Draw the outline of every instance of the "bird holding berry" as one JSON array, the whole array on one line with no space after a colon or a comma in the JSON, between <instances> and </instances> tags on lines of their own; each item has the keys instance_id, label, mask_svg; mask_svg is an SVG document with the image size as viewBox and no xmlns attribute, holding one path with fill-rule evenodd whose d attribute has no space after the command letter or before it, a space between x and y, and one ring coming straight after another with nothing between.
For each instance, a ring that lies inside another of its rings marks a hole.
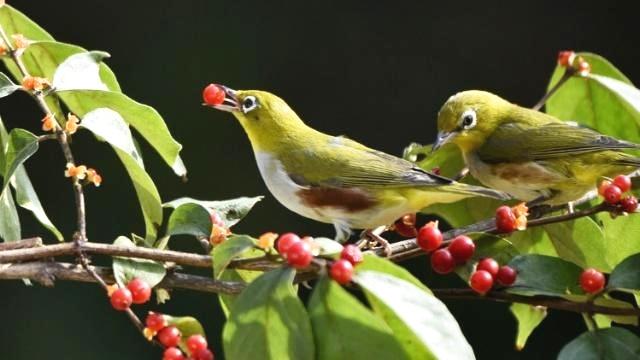
<instances>
[{"instance_id":1,"label":"bird holding berry","mask_svg":"<svg viewBox=\"0 0 640 360\"><path fill-rule=\"evenodd\" d=\"M345 137L327 135L307 126L285 102L275 95L262 91L235 91L220 85L211 84L204 91L205 104L223 111L231 112L241 124L248 136L253 148L260 172L269 190L284 206L301 215L322 222L331 223L335 226L338 240L346 240L353 229L371 229L391 224L406 213L414 213L434 203L448 203L475 196L481 196L503 199L508 197L501 192L460 183L422 170L410 162L372 149Z\"/></svg>"},{"instance_id":2,"label":"bird holding berry","mask_svg":"<svg viewBox=\"0 0 640 360\"><path fill-rule=\"evenodd\" d=\"M640 145L601 134L591 129L560 120L552 116L513 104L489 92L472 90L459 93L448 99L438 114L438 137L432 149L436 150L448 142L457 145L471 174L484 185L507 193L519 199L537 204L559 205L580 199L596 188L597 183L604 177L612 177L619 174L629 174L640 166L640 158L627 154L623 150L639 149Z\"/></svg>"}]
</instances>

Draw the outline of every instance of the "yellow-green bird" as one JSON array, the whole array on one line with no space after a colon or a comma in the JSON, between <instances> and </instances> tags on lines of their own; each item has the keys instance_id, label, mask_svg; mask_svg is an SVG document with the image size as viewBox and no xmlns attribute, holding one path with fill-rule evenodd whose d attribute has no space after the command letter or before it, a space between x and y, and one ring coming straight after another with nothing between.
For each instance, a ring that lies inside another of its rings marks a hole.
<instances>
[{"instance_id":1,"label":"yellow-green bird","mask_svg":"<svg viewBox=\"0 0 640 360\"><path fill-rule=\"evenodd\" d=\"M346 240L351 233L351 229L371 229L390 224L405 214L414 213L434 203L448 203L474 196L482 196L505 199L506 195L498 191L464 184L424 171L410 162L367 147L343 136L331 136L308 127L280 97L267 92L254 90L236 91L220 85L216 85L225 92L224 102L208 104L219 110L231 112L243 127L251 142L260 173L269 190L279 202L292 211L305 217L335 225L338 240Z\"/></svg>"},{"instance_id":2,"label":"yellow-green bird","mask_svg":"<svg viewBox=\"0 0 640 360\"><path fill-rule=\"evenodd\" d=\"M610 137L574 123L566 122L549 115L513 104L489 92L472 90L458 93L448 99L438 114L438 137L434 145L434 150L447 143L453 143L459 147L471 174L484 185L507 193L521 200L552 205L556 205L578 200L594 189L601 178L630 173L640 166L640 159L620 151L626 149L639 149L640 145Z\"/></svg>"}]
</instances>

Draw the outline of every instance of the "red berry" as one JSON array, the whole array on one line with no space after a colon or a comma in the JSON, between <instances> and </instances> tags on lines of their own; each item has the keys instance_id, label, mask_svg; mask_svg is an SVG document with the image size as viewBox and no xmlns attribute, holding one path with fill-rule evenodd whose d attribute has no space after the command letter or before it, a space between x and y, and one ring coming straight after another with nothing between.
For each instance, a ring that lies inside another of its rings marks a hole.
<instances>
[{"instance_id":1,"label":"red berry","mask_svg":"<svg viewBox=\"0 0 640 360\"><path fill-rule=\"evenodd\" d=\"M202 349L207 349L208 344L206 339L203 335L199 334L190 335L186 342L187 347L191 353L194 353Z\"/></svg>"},{"instance_id":2,"label":"red berry","mask_svg":"<svg viewBox=\"0 0 640 360\"><path fill-rule=\"evenodd\" d=\"M157 338L160 343L166 347L174 347L178 345L180 341L181 337L181 332L177 327L173 326L167 326L158 332Z\"/></svg>"},{"instance_id":3,"label":"red berry","mask_svg":"<svg viewBox=\"0 0 640 360\"><path fill-rule=\"evenodd\" d=\"M206 349L201 349L192 354L192 356L193 360L214 360L214 356L212 352L208 349L204 348Z\"/></svg>"},{"instance_id":4,"label":"red berry","mask_svg":"<svg viewBox=\"0 0 640 360\"><path fill-rule=\"evenodd\" d=\"M185 359L183 353L178 348L174 347L169 347L167 348L166 348L163 354L163 360L183 360Z\"/></svg>"},{"instance_id":5,"label":"red berry","mask_svg":"<svg viewBox=\"0 0 640 360\"><path fill-rule=\"evenodd\" d=\"M620 204L623 210L628 213L632 213L635 212L638 207L638 201L636 197L631 195L630 196L624 197L620 202Z\"/></svg>"},{"instance_id":6,"label":"red berry","mask_svg":"<svg viewBox=\"0 0 640 360\"><path fill-rule=\"evenodd\" d=\"M605 278L603 274L597 270L592 268L590 268L583 271L580 277L580 285L585 292L592 294L600 292L604 288L605 284Z\"/></svg>"},{"instance_id":7,"label":"red berry","mask_svg":"<svg viewBox=\"0 0 640 360\"><path fill-rule=\"evenodd\" d=\"M138 278L134 278L127 284L127 288L131 291L133 302L135 304L141 304L145 303L150 299L151 295L151 288L147 282Z\"/></svg>"},{"instance_id":8,"label":"red berry","mask_svg":"<svg viewBox=\"0 0 640 360\"><path fill-rule=\"evenodd\" d=\"M441 175L441 171L440 167L435 167L431 169L431 172L436 175Z\"/></svg>"},{"instance_id":9,"label":"red berry","mask_svg":"<svg viewBox=\"0 0 640 360\"><path fill-rule=\"evenodd\" d=\"M352 278L353 274L353 265L348 260L344 259L339 259L332 264L330 268L330 274L331 278L340 284L344 285L350 282Z\"/></svg>"},{"instance_id":10,"label":"red berry","mask_svg":"<svg viewBox=\"0 0 640 360\"><path fill-rule=\"evenodd\" d=\"M475 245L473 241L468 237L464 235L460 235L453 239L453 240L448 247L449 251L457 263L463 263L467 261L472 257L475 250Z\"/></svg>"},{"instance_id":11,"label":"red berry","mask_svg":"<svg viewBox=\"0 0 640 360\"><path fill-rule=\"evenodd\" d=\"M493 278L491 274L487 271L483 270L476 270L471 276L469 282L471 288L476 292L480 294L484 294L492 288L493 284Z\"/></svg>"},{"instance_id":12,"label":"red berry","mask_svg":"<svg viewBox=\"0 0 640 360\"><path fill-rule=\"evenodd\" d=\"M495 221L497 230L502 233L507 233L515 231L517 228L517 219L512 209L508 206L503 206L496 208L496 214Z\"/></svg>"},{"instance_id":13,"label":"red berry","mask_svg":"<svg viewBox=\"0 0 640 360\"><path fill-rule=\"evenodd\" d=\"M130 290L126 288L119 288L111 294L110 301L113 308L120 311L123 311L127 309L131 306L133 300L132 298L132 294Z\"/></svg>"},{"instance_id":14,"label":"red berry","mask_svg":"<svg viewBox=\"0 0 640 360\"><path fill-rule=\"evenodd\" d=\"M416 213L408 214L405 215L394 223L394 228L397 233L402 236L408 238L416 236L417 232L415 225L416 221Z\"/></svg>"},{"instance_id":15,"label":"red berry","mask_svg":"<svg viewBox=\"0 0 640 360\"><path fill-rule=\"evenodd\" d=\"M617 175L613 180L613 184L617 186L622 192L626 192L630 190L632 185L631 179L629 176L623 175Z\"/></svg>"},{"instance_id":16,"label":"red berry","mask_svg":"<svg viewBox=\"0 0 640 360\"><path fill-rule=\"evenodd\" d=\"M497 261L492 258L482 258L478 263L476 267L476 270L482 270L486 271L492 275L493 277L497 276L497 275L499 271L499 265Z\"/></svg>"},{"instance_id":17,"label":"red berry","mask_svg":"<svg viewBox=\"0 0 640 360\"><path fill-rule=\"evenodd\" d=\"M566 51L560 51L558 54L558 64L561 66L565 67L569 67L572 65L572 61L575 56L575 52L568 50Z\"/></svg>"},{"instance_id":18,"label":"red berry","mask_svg":"<svg viewBox=\"0 0 640 360\"><path fill-rule=\"evenodd\" d=\"M219 86L215 84L210 84L204 88L203 95L204 102L208 105L219 105L223 103L225 98L225 91Z\"/></svg>"},{"instance_id":19,"label":"red berry","mask_svg":"<svg viewBox=\"0 0 640 360\"><path fill-rule=\"evenodd\" d=\"M432 253L431 258L431 265L433 269L436 273L442 274L446 274L452 272L455 267L455 261L452 255L448 249L438 249Z\"/></svg>"},{"instance_id":20,"label":"red berry","mask_svg":"<svg viewBox=\"0 0 640 360\"><path fill-rule=\"evenodd\" d=\"M358 246L351 244L347 244L343 249L341 253L340 258L346 260L355 266L356 265L363 261L363 254Z\"/></svg>"},{"instance_id":21,"label":"red berry","mask_svg":"<svg viewBox=\"0 0 640 360\"><path fill-rule=\"evenodd\" d=\"M443 236L441 232L434 223L429 223L420 228L418 235L416 239L417 244L426 252L434 251L440 247L443 241Z\"/></svg>"},{"instance_id":22,"label":"red berry","mask_svg":"<svg viewBox=\"0 0 640 360\"><path fill-rule=\"evenodd\" d=\"M167 322L165 317L164 315L159 313L149 312L145 320L145 324L147 328L156 332L167 326Z\"/></svg>"},{"instance_id":23,"label":"red berry","mask_svg":"<svg viewBox=\"0 0 640 360\"><path fill-rule=\"evenodd\" d=\"M496 279L498 283L504 286L510 286L515 282L517 275L517 274L516 270L509 266L506 265L501 267L500 268L496 276Z\"/></svg>"},{"instance_id":24,"label":"red berry","mask_svg":"<svg viewBox=\"0 0 640 360\"><path fill-rule=\"evenodd\" d=\"M604 197L604 193L605 189L609 187L612 183L611 181L607 180L603 180L598 187L598 193L599 195Z\"/></svg>"},{"instance_id":25,"label":"red berry","mask_svg":"<svg viewBox=\"0 0 640 360\"><path fill-rule=\"evenodd\" d=\"M301 269L307 267L311 262L313 257L312 252L311 245L307 242L303 241L299 241L292 244L287 250L284 256L287 261L289 265L297 269Z\"/></svg>"},{"instance_id":26,"label":"red berry","mask_svg":"<svg viewBox=\"0 0 640 360\"><path fill-rule=\"evenodd\" d=\"M301 238L297 235L293 233L286 233L282 235L281 235L277 241L276 245L278 252L282 255L286 257L286 254L292 245L301 241Z\"/></svg>"},{"instance_id":27,"label":"red berry","mask_svg":"<svg viewBox=\"0 0 640 360\"><path fill-rule=\"evenodd\" d=\"M613 184L611 184L604 189L604 195L603 195L606 202L613 205L617 204L621 199L622 193L621 189L617 186Z\"/></svg>"}]
</instances>

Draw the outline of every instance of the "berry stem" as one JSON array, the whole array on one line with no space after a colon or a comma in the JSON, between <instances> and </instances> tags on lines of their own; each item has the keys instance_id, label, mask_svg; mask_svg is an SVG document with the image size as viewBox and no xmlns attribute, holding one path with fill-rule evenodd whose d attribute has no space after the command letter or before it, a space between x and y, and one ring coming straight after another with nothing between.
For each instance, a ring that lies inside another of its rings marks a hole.
<instances>
[{"instance_id":1,"label":"berry stem","mask_svg":"<svg viewBox=\"0 0 640 360\"><path fill-rule=\"evenodd\" d=\"M550 97L568 80L575 74L575 70L571 67L567 67L563 75L557 83L531 108L537 111L541 109L545 104Z\"/></svg>"}]
</instances>

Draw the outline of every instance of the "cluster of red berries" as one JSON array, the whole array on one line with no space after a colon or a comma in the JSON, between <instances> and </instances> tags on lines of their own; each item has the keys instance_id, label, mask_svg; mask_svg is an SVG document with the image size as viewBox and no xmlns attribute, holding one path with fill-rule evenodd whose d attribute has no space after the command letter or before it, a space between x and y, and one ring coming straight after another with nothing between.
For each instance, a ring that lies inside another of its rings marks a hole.
<instances>
[{"instance_id":1,"label":"cluster of red berries","mask_svg":"<svg viewBox=\"0 0 640 360\"><path fill-rule=\"evenodd\" d=\"M522 230L526 229L527 223L528 209L524 203L511 207L504 205L497 208L495 218L495 225L498 232L503 233L509 233L518 230Z\"/></svg>"},{"instance_id":2,"label":"cluster of red berries","mask_svg":"<svg viewBox=\"0 0 640 360\"><path fill-rule=\"evenodd\" d=\"M484 258L479 261L474 272L470 276L469 281L470 287L479 294L484 294L492 288L495 282L503 286L511 286L515 282L517 275L516 270L507 265L500 266L496 260L489 258Z\"/></svg>"},{"instance_id":3,"label":"cluster of red berries","mask_svg":"<svg viewBox=\"0 0 640 360\"><path fill-rule=\"evenodd\" d=\"M215 84L209 84L204 88L203 93L203 97L204 103L211 106L220 105L224 102L225 97L225 93L224 89L220 86Z\"/></svg>"},{"instance_id":4,"label":"cluster of red berries","mask_svg":"<svg viewBox=\"0 0 640 360\"><path fill-rule=\"evenodd\" d=\"M276 247L278 251L291 267L298 269L303 269L310 265L313 258L312 246L313 240L311 237L307 237L301 238L297 235L293 233L286 233L281 235L276 242Z\"/></svg>"},{"instance_id":5,"label":"cluster of red berries","mask_svg":"<svg viewBox=\"0 0 640 360\"><path fill-rule=\"evenodd\" d=\"M151 296L151 288L148 283L138 278L134 278L128 283L126 287L119 287L111 292L110 297L110 301L113 308L120 311L126 310L133 304L142 304L147 302Z\"/></svg>"},{"instance_id":6,"label":"cluster of red berries","mask_svg":"<svg viewBox=\"0 0 640 360\"><path fill-rule=\"evenodd\" d=\"M598 187L598 192L608 204L615 205L619 205L625 212L630 213L635 212L638 206L638 201L636 197L630 194L623 194L630 191L632 187L632 183L630 177L625 175L618 175L612 180L603 180Z\"/></svg>"},{"instance_id":7,"label":"cluster of red berries","mask_svg":"<svg viewBox=\"0 0 640 360\"><path fill-rule=\"evenodd\" d=\"M606 280L604 274L593 268L588 268L582 272L579 281L581 287L586 293L593 294L598 293L603 290L606 283Z\"/></svg>"},{"instance_id":8,"label":"cluster of red berries","mask_svg":"<svg viewBox=\"0 0 640 360\"><path fill-rule=\"evenodd\" d=\"M557 61L560 66L577 71L580 75L584 76L588 75L591 71L591 65L585 60L581 56L577 56L575 52L570 50L562 51L558 52L558 57Z\"/></svg>"},{"instance_id":9,"label":"cluster of red berries","mask_svg":"<svg viewBox=\"0 0 640 360\"><path fill-rule=\"evenodd\" d=\"M185 343L188 350L191 355L188 359L178 347L179 344L182 339L182 334L176 326L169 325L166 316L159 313L149 312L145 322L145 333L150 339L155 336L159 343L166 347L163 356L163 360L214 360L213 352L208 347L207 339L201 334L195 334L188 337Z\"/></svg>"},{"instance_id":10,"label":"cluster of red berries","mask_svg":"<svg viewBox=\"0 0 640 360\"><path fill-rule=\"evenodd\" d=\"M329 273L332 279L343 285L351 282L353 275L354 267L363 261L363 256L359 247L352 244L347 244L343 249L338 260L334 261L330 266Z\"/></svg>"},{"instance_id":11,"label":"cluster of red berries","mask_svg":"<svg viewBox=\"0 0 640 360\"><path fill-rule=\"evenodd\" d=\"M472 258L475 251L475 244L469 237L462 235L455 237L447 247L440 247L443 243L443 236L437 225L437 222L429 222L418 230L418 235L416 239L418 246L426 252L431 253L431 266L436 273L445 274L452 272L457 265L464 264ZM476 267L476 271L470 276L470 285L472 289L479 293L483 294L490 290L494 282L494 277L502 286L510 286L515 282L516 276L516 271L512 268L506 265L501 267L493 258L485 258L480 261Z\"/></svg>"}]
</instances>

